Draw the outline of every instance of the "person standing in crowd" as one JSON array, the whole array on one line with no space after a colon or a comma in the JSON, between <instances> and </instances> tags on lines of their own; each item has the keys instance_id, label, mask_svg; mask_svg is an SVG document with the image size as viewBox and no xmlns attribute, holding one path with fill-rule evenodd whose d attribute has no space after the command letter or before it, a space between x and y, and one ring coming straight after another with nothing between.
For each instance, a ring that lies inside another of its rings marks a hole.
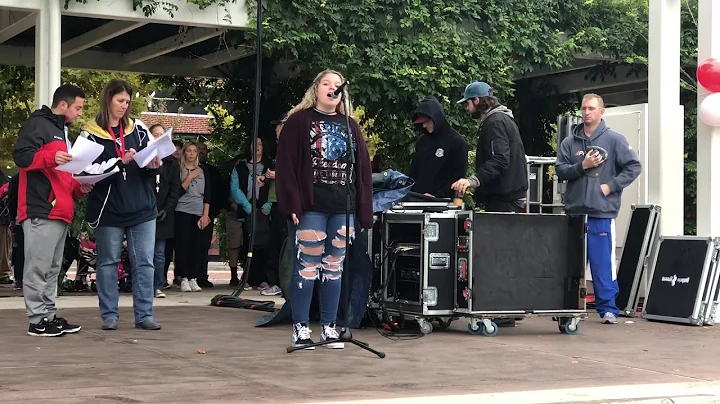
<instances>
[{"instance_id":1,"label":"person standing in crowd","mask_svg":"<svg viewBox=\"0 0 720 404\"><path fill-rule=\"evenodd\" d=\"M8 210L8 214L12 222L11 226L13 242L12 249L11 259L14 272L14 290L23 290L22 279L23 281L23 272L25 260L24 243L24 234L22 230L22 226L17 222L19 181L20 174L18 173L10 179L8 194L8 201L7 206Z\"/></svg>"},{"instance_id":2,"label":"person standing in crowd","mask_svg":"<svg viewBox=\"0 0 720 404\"><path fill-rule=\"evenodd\" d=\"M225 227L226 225L226 244L228 251L228 258L231 275L229 286L234 287L238 287L240 282L238 274L238 263L241 258L241 254L244 243L244 231L243 229L245 218L238 217L238 210L241 209L235 201L233 181L231 175L230 196L230 208L226 216ZM235 167L243 159L243 155L238 155L233 158L233 172Z\"/></svg>"},{"instance_id":3,"label":"person standing in crowd","mask_svg":"<svg viewBox=\"0 0 720 404\"><path fill-rule=\"evenodd\" d=\"M355 214L362 229L371 229L373 221L371 164L367 148L359 125L351 117L352 109L347 89L343 89L349 108L345 108L340 97L334 97L332 93L343 84L344 78L337 71L327 70L317 75L301 102L289 112L280 136L277 158L277 196L279 207L292 223L289 233L297 249L290 299L293 321L292 345L296 347L311 343L309 323L309 314L315 281L321 278L319 298L322 331L320 337L323 342L331 341L329 348L344 348L335 327L341 288L341 278L348 240L355 236ZM346 214L349 210L351 229L346 229ZM349 142L354 158L346 153ZM350 193L349 202L346 193L348 188ZM348 129L346 118L351 125Z\"/></svg>"},{"instance_id":4,"label":"person standing in crowd","mask_svg":"<svg viewBox=\"0 0 720 404\"><path fill-rule=\"evenodd\" d=\"M526 191L528 186L527 163L524 147L517 124L514 120L512 111L500 103L487 83L481 82L473 82L466 87L464 96L458 103L465 103L465 110L475 119L479 119L482 125L478 135L476 155L475 174L469 178L463 178L452 184L452 189L463 195L468 187L474 188L476 203L488 212L510 212L519 213L525 210Z\"/></svg>"},{"instance_id":5,"label":"person standing in crowd","mask_svg":"<svg viewBox=\"0 0 720 404\"><path fill-rule=\"evenodd\" d=\"M265 156L262 138L258 138L255 149L255 155L250 144L247 149L247 157L239 162L232 171L230 191L232 200L237 206L233 216L237 222L241 222L243 231L242 249L246 254L249 247L251 232L254 236L252 267L245 271L246 290L253 288L263 289L269 287L268 282L278 283L278 279L268 279L268 258L270 239L270 216L273 206L269 200L270 184L271 180L264 178L269 164ZM252 219L251 215L253 203L257 210L255 232L252 231ZM253 184L254 186L255 197L253 200ZM256 170L252 172L254 161ZM237 258L233 257L233 261L237 262Z\"/></svg>"},{"instance_id":6,"label":"person standing in crowd","mask_svg":"<svg viewBox=\"0 0 720 404\"><path fill-rule=\"evenodd\" d=\"M174 244L174 233L172 238L166 239L165 252L164 274L165 282L163 289L167 289L171 287L168 277L169 268L175 257L174 252L175 251ZM175 162L179 169L183 145L182 141L175 139L173 143L176 149L172 156L175 160ZM180 286L180 279L174 274L172 284L179 288Z\"/></svg>"},{"instance_id":7,"label":"person standing in crowd","mask_svg":"<svg viewBox=\"0 0 720 404\"><path fill-rule=\"evenodd\" d=\"M414 155L410 166L409 175L415 182L411 191L439 198L454 198L454 193L451 188L452 184L467 175L468 159L468 150L467 141L448 122L442 106L435 97L429 96L420 102L417 109L413 114L412 121L418 130L422 133L416 142Z\"/></svg>"},{"instance_id":8,"label":"person standing in crowd","mask_svg":"<svg viewBox=\"0 0 720 404\"><path fill-rule=\"evenodd\" d=\"M156 204L158 209L158 215L156 221L156 229L154 259L154 280L155 298L162 298L166 297L162 290L167 282L165 267L165 249L167 241L174 238L174 221L175 211L182 189L180 181L179 164L173 155L162 159L162 165L155 177ZM156 139L165 134L165 128L161 125L157 124L150 127L151 136Z\"/></svg>"},{"instance_id":9,"label":"person standing in crowd","mask_svg":"<svg viewBox=\"0 0 720 404\"><path fill-rule=\"evenodd\" d=\"M278 296L282 295L282 290L280 286L280 255L282 251L282 246L287 237L287 220L281 211L277 206L276 175L275 169L277 164L276 157L270 161L270 168L266 171L265 175L267 179L272 180L271 187L269 194L269 202L273 203L275 207L271 213L271 222L270 235L268 279L270 283L275 283L260 291L261 295L270 296ZM276 144L277 145L287 114L288 113L284 113L277 119L271 122L275 132ZM277 155L277 146L274 154Z\"/></svg>"},{"instance_id":10,"label":"person standing in crowd","mask_svg":"<svg viewBox=\"0 0 720 404\"><path fill-rule=\"evenodd\" d=\"M115 78L107 83L100 94L100 110L94 120L84 126L80 135L103 146L104 150L95 162L119 168L119 172L97 183L89 196L86 217L91 227L96 227L95 233L97 249L97 291L103 330L114 330L118 328L119 313L118 266L124 241L127 241L131 270L135 328L149 330L160 330L161 326L153 319L154 248L155 244L156 220L158 214L154 186L161 160L157 157L142 169L132 157L147 146L152 139L148 129L139 119L130 117L130 109L133 91L129 83Z\"/></svg>"},{"instance_id":11,"label":"person standing in crowd","mask_svg":"<svg viewBox=\"0 0 720 404\"><path fill-rule=\"evenodd\" d=\"M9 254L12 246L11 226L13 219L9 214L8 204L9 182L10 178L0 169L0 284L12 284L11 276L13 275L10 266Z\"/></svg>"},{"instance_id":12,"label":"person standing in crowd","mask_svg":"<svg viewBox=\"0 0 720 404\"><path fill-rule=\"evenodd\" d=\"M86 185L80 185L69 172L61 171L56 168L72 160L66 126L76 121L83 111L85 95L80 88L70 85L62 85L54 93L51 107L44 106L31 114L30 118L22 123L13 152L14 163L19 167L17 214L17 223L23 227L25 264L22 280L24 299L30 324L27 335L43 337L55 337L80 331L81 327L70 323L56 315L55 299L57 288L57 280L61 267L67 230L74 216L74 199L81 199L93 187Z\"/></svg>"},{"instance_id":13,"label":"person standing in crowd","mask_svg":"<svg viewBox=\"0 0 720 404\"><path fill-rule=\"evenodd\" d=\"M204 242L202 231L210 224L209 212L212 199L212 191L210 174L206 166L200 163L198 157L198 147L196 143L189 142L184 145L182 152L179 173L181 181L182 193L177 203L175 215L175 276L180 278L180 288L182 292L198 292L202 290L197 281L206 272L203 266L208 249Z\"/></svg>"},{"instance_id":14,"label":"person standing in crowd","mask_svg":"<svg viewBox=\"0 0 720 404\"><path fill-rule=\"evenodd\" d=\"M568 182L565 197L565 210L567 214L587 215L587 255L591 272L595 297L595 308L605 324L616 324L619 312L615 300L619 290L617 282L617 270L615 260L615 220L620 209L623 190L630 185L641 174L642 168L637 155L624 136L607 127L602 117L605 111L603 98L595 94L587 94L583 97L581 106L583 123L574 129L572 135L563 140L557 155L556 171L559 180Z\"/></svg>"},{"instance_id":15,"label":"person standing in crowd","mask_svg":"<svg viewBox=\"0 0 720 404\"><path fill-rule=\"evenodd\" d=\"M203 268L203 275L198 278L198 286L203 287L211 288L215 285L209 279L209 256L208 252L211 246L214 233L214 225L215 219L222 209L229 209L229 182L225 181L221 170L207 161L209 150L205 143L198 143L198 158L201 164L205 166L209 173L210 182L209 185L212 190L213 199L211 203L209 213L210 223L202 232L203 242L207 247L206 252L203 256L202 266Z\"/></svg>"}]
</instances>

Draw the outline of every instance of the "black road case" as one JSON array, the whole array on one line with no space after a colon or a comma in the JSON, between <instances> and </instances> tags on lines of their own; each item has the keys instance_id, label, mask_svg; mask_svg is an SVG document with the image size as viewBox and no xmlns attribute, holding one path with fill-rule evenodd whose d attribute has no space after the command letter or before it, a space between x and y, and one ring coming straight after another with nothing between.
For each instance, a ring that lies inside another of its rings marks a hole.
<instances>
[{"instance_id":1,"label":"black road case","mask_svg":"<svg viewBox=\"0 0 720 404\"><path fill-rule=\"evenodd\" d=\"M679 236L677 237L661 237L655 250L652 266L650 287L643 308L642 317L648 320L652 320L693 325L713 324L717 305L718 273L717 263L720 239L700 236Z\"/></svg>"},{"instance_id":2,"label":"black road case","mask_svg":"<svg viewBox=\"0 0 720 404\"><path fill-rule=\"evenodd\" d=\"M641 287L647 294L648 282L649 262L653 248L657 239L657 230L660 218L661 207L657 205L632 205L632 211L617 273L617 280L619 292L616 298L616 304L620 311L620 315L635 317L640 301Z\"/></svg>"},{"instance_id":3,"label":"black road case","mask_svg":"<svg viewBox=\"0 0 720 404\"><path fill-rule=\"evenodd\" d=\"M466 284L458 281L458 312L466 314L469 319L468 331L472 334L496 335L498 330L492 319L520 317L531 315L557 317L559 331L573 335L578 332L580 318L587 316L585 303L586 219L584 215L491 213L474 213L472 218L470 269Z\"/></svg>"},{"instance_id":4,"label":"black road case","mask_svg":"<svg viewBox=\"0 0 720 404\"><path fill-rule=\"evenodd\" d=\"M434 329L430 320L436 320L446 328L455 317L455 277L457 264L456 253L456 216L464 211L451 210L443 212L423 212L413 211L384 213L382 218L383 226L382 244L387 251L387 257L382 260L380 282L378 296L379 303L377 308L389 314L417 321L423 333L429 333Z\"/></svg>"}]
</instances>

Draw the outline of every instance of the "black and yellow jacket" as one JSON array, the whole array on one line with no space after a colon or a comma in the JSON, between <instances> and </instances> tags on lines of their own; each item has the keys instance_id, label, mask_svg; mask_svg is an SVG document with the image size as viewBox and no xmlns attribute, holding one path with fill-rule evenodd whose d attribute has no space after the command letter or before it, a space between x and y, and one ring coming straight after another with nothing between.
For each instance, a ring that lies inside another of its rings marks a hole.
<instances>
[{"instance_id":1,"label":"black and yellow jacket","mask_svg":"<svg viewBox=\"0 0 720 404\"><path fill-rule=\"evenodd\" d=\"M96 159L95 163L102 163L114 159L118 159L115 165L120 168L120 172L95 184L88 197L86 219L92 226L115 227L127 227L132 226L156 219L157 215L156 198L154 186L155 175L159 173L159 169L140 168L134 160L125 166L119 158L117 150L121 148L119 136L120 130L119 126L112 129L117 140L115 143L109 131L98 126L97 122L93 121L82 127L81 136L104 146L105 151ZM149 130L139 119L131 119L128 127L124 129L124 144L126 152L133 148L137 153L146 147L152 140Z\"/></svg>"}]
</instances>

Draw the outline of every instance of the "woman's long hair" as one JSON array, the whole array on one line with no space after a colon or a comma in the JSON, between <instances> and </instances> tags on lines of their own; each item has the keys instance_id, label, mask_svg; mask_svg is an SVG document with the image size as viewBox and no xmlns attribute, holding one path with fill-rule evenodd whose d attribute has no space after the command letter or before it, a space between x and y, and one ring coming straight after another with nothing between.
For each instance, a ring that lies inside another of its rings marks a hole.
<instances>
[{"instance_id":1,"label":"woman's long hair","mask_svg":"<svg viewBox=\"0 0 720 404\"><path fill-rule=\"evenodd\" d=\"M337 74L343 83L345 80L342 74L334 70L328 69L318 74L313 81L312 85L307 90L302 100L294 107L289 111L287 117L298 111L313 108L317 105L318 96L317 96L319 84L324 77L329 74ZM352 117L352 104L347 87L343 90L347 101L349 111L347 113L348 116ZM340 102L336 108L336 112L340 114L345 114L344 102Z\"/></svg>"},{"instance_id":2,"label":"woman's long hair","mask_svg":"<svg viewBox=\"0 0 720 404\"><path fill-rule=\"evenodd\" d=\"M180 159L180 172L181 180L185 179L186 175L184 175L184 171L188 162L185 154L186 150L190 147L195 147L198 151L198 147L197 143L191 141L184 144L182 148ZM196 170L199 166L199 154L195 160L194 165Z\"/></svg>"},{"instance_id":3,"label":"woman's long hair","mask_svg":"<svg viewBox=\"0 0 720 404\"><path fill-rule=\"evenodd\" d=\"M105 85L100 96L100 109L95 119L97 124L103 129L107 129L110 124L110 108L112 104L112 100L115 95L126 91L132 100L133 91L131 85L126 81L119 79L113 79ZM120 122L123 128L127 128L130 124L130 108L129 106Z\"/></svg>"}]
</instances>

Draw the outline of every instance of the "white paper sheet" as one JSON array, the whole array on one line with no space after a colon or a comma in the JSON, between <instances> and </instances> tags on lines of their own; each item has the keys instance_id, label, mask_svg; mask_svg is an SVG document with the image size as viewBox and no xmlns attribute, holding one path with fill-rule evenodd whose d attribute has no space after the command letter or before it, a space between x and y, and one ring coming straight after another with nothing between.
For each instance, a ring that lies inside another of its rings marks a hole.
<instances>
[{"instance_id":1,"label":"white paper sheet","mask_svg":"<svg viewBox=\"0 0 720 404\"><path fill-rule=\"evenodd\" d=\"M104 146L89 140L84 137L79 136L70 150L70 153L73 157L72 161L55 168L58 170L78 174L82 172L85 168L92 164L99 155L104 151Z\"/></svg>"},{"instance_id":2,"label":"white paper sheet","mask_svg":"<svg viewBox=\"0 0 720 404\"><path fill-rule=\"evenodd\" d=\"M106 173L95 175L90 175L74 176L73 178L82 184L94 184L119 172L120 171L118 167L115 167L114 169Z\"/></svg>"},{"instance_id":3,"label":"white paper sheet","mask_svg":"<svg viewBox=\"0 0 720 404\"><path fill-rule=\"evenodd\" d=\"M148 144L144 149L135 154L133 158L137 163L140 168L144 168L156 157L162 159L174 153L176 149L174 144L172 142L172 134L173 128L169 128L164 134Z\"/></svg>"}]
</instances>

